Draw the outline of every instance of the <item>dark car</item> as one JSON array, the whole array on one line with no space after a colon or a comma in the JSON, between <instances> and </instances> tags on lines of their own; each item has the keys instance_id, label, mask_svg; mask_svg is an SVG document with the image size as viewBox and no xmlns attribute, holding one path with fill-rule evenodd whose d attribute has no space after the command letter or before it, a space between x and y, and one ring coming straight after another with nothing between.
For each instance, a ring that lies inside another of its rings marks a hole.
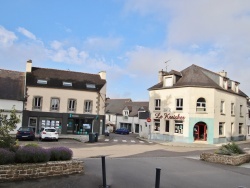
<instances>
[{"instance_id":1,"label":"dark car","mask_svg":"<svg viewBox=\"0 0 250 188\"><path fill-rule=\"evenodd\" d=\"M117 134L129 134L129 130L127 128L121 127L123 128L116 129L115 132Z\"/></svg>"},{"instance_id":2,"label":"dark car","mask_svg":"<svg viewBox=\"0 0 250 188\"><path fill-rule=\"evenodd\" d=\"M16 134L16 139L21 140L34 140L35 138L35 134L32 128L30 127L20 127Z\"/></svg>"}]
</instances>

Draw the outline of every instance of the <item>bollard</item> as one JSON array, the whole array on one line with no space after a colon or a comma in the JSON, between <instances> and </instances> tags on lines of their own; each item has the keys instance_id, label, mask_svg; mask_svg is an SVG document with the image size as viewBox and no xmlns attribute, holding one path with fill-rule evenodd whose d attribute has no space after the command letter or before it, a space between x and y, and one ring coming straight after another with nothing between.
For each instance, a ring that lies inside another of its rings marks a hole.
<instances>
[{"instance_id":1,"label":"bollard","mask_svg":"<svg viewBox=\"0 0 250 188\"><path fill-rule=\"evenodd\" d=\"M156 168L156 175L155 184L155 188L160 188L160 173L161 169L160 168Z\"/></svg>"},{"instance_id":2,"label":"bollard","mask_svg":"<svg viewBox=\"0 0 250 188\"><path fill-rule=\"evenodd\" d=\"M107 185L106 182L106 169L105 160L105 156L100 157L102 158L102 171L103 181L103 185L99 187L102 188L109 188L111 187Z\"/></svg>"}]
</instances>

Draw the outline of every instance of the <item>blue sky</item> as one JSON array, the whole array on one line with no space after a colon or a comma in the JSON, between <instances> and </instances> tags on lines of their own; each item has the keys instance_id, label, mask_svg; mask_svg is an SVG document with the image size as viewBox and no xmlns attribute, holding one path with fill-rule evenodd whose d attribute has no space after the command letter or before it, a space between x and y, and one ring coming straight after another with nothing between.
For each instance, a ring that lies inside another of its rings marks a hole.
<instances>
[{"instance_id":1,"label":"blue sky","mask_svg":"<svg viewBox=\"0 0 250 188\"><path fill-rule=\"evenodd\" d=\"M156 0L66 0L10 0L1 2L0 13L0 68L21 71L25 71L26 60L32 59L33 66L91 73L97 73L103 70L107 72L107 97L114 98L130 98L135 101L149 100L147 89L158 82L158 71L162 69L167 70L164 62L168 61L167 71L173 69L179 71L193 64L200 66L215 72L226 70L229 78L240 82L240 89L250 96L250 88L248 83L250 79L250 1L242 0L232 1L234 0Z\"/></svg>"}]
</instances>

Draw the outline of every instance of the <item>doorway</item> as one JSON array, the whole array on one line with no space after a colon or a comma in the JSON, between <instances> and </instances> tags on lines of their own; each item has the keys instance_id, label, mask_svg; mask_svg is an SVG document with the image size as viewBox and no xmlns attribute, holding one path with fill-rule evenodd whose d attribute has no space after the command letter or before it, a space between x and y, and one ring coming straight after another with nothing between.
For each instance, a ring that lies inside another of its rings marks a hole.
<instances>
[{"instance_id":1,"label":"doorway","mask_svg":"<svg viewBox=\"0 0 250 188\"><path fill-rule=\"evenodd\" d=\"M201 122L200 122L196 124L195 125L193 131L194 140L197 141L207 141L207 125L205 123Z\"/></svg>"}]
</instances>

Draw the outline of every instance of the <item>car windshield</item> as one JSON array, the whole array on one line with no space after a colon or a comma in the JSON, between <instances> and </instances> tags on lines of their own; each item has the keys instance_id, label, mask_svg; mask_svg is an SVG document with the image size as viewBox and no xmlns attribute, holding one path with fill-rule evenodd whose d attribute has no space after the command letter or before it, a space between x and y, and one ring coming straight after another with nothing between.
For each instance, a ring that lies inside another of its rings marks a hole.
<instances>
[{"instance_id":1,"label":"car windshield","mask_svg":"<svg viewBox=\"0 0 250 188\"><path fill-rule=\"evenodd\" d=\"M31 131L31 129L29 128L20 128L19 131Z\"/></svg>"},{"instance_id":2,"label":"car windshield","mask_svg":"<svg viewBox=\"0 0 250 188\"><path fill-rule=\"evenodd\" d=\"M46 132L56 132L56 130L54 129L45 129Z\"/></svg>"}]
</instances>

